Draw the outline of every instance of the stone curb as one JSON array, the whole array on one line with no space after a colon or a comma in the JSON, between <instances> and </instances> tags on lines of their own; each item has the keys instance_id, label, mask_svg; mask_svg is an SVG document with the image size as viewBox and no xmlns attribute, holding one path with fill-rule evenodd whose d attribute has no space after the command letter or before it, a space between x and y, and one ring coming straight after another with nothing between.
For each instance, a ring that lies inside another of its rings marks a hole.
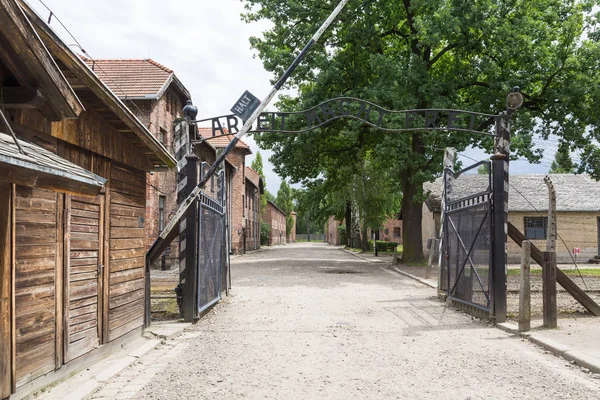
<instances>
[{"instance_id":1,"label":"stone curb","mask_svg":"<svg viewBox=\"0 0 600 400\"><path fill-rule=\"evenodd\" d=\"M507 323L496 324L496 327L509 333L520 337L526 339L550 352L556 356L561 357L568 361L573 362L579 366L585 368L594 373L600 373L600 359L586 354L582 352L548 338L545 338L535 332L518 332L517 324Z\"/></svg>"},{"instance_id":2,"label":"stone curb","mask_svg":"<svg viewBox=\"0 0 600 400\"><path fill-rule=\"evenodd\" d=\"M271 250L273 249L273 246L263 246L256 250L251 250L246 252L246 254L238 254L230 255L230 259L234 259L239 258L244 256ZM276 245L279 246L283 246L281 245Z\"/></svg>"},{"instance_id":3,"label":"stone curb","mask_svg":"<svg viewBox=\"0 0 600 400\"><path fill-rule=\"evenodd\" d=\"M437 289L437 285L435 285L423 279L406 272L403 271L395 267L391 267L391 269L407 277L417 281L431 288L436 289Z\"/></svg>"},{"instance_id":4,"label":"stone curb","mask_svg":"<svg viewBox=\"0 0 600 400\"><path fill-rule=\"evenodd\" d=\"M363 260L373 263L384 263L384 261L378 260L373 260L362 256L358 254L347 250L343 248L339 248L337 249L352 255Z\"/></svg>"},{"instance_id":5,"label":"stone curb","mask_svg":"<svg viewBox=\"0 0 600 400\"><path fill-rule=\"evenodd\" d=\"M37 397L44 399L52 399L59 398L64 400L89 399L112 378L120 374L140 358L153 350L166 340L170 340L180 335L193 324L182 322L180 327L172 328L167 334L156 334L147 329L143 335L128 343L120 350L108 355L104 358L67 378L49 385L49 389L37 389Z\"/></svg>"}]
</instances>

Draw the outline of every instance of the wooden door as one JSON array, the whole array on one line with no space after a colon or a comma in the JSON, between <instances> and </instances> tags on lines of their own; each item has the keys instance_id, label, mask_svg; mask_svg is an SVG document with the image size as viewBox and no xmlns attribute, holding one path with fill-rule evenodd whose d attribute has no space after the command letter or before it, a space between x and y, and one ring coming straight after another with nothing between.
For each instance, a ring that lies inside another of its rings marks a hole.
<instances>
[{"instance_id":1,"label":"wooden door","mask_svg":"<svg viewBox=\"0 0 600 400\"><path fill-rule=\"evenodd\" d=\"M104 224L104 196L100 195L94 198L71 196L66 196L65 205L65 218L66 222L65 235L65 326L64 345L66 363L99 347L102 328L101 308L102 300L102 272Z\"/></svg>"}]
</instances>

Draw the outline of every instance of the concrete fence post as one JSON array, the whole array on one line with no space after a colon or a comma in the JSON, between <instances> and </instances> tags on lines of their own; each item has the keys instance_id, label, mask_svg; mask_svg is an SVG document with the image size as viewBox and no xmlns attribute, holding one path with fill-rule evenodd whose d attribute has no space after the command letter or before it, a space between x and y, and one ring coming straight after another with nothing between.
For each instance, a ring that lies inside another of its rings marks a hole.
<instances>
[{"instance_id":1,"label":"concrete fence post","mask_svg":"<svg viewBox=\"0 0 600 400\"><path fill-rule=\"evenodd\" d=\"M556 253L555 252L543 252L543 269L542 273L543 287L543 326L547 328L557 328L557 299L556 276L556 271L557 267L556 260Z\"/></svg>"},{"instance_id":2,"label":"concrete fence post","mask_svg":"<svg viewBox=\"0 0 600 400\"><path fill-rule=\"evenodd\" d=\"M425 279L430 279L432 267L434 262L436 261L435 258L436 249L438 245L438 239L436 238L432 238L431 243L429 257L428 261L428 265L425 272Z\"/></svg>"},{"instance_id":3,"label":"concrete fence post","mask_svg":"<svg viewBox=\"0 0 600 400\"><path fill-rule=\"evenodd\" d=\"M531 298L530 275L530 253L531 243L528 241L523 241L522 246L522 252L520 282L519 310L518 327L519 332L525 332L531 329L530 320L531 322Z\"/></svg>"}]
</instances>

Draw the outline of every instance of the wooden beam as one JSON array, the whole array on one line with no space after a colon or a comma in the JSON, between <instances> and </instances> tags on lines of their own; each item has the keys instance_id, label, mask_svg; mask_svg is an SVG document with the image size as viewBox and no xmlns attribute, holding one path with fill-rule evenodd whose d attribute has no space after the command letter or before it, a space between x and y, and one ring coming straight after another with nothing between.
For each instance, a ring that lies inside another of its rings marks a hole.
<instances>
[{"instance_id":1,"label":"wooden beam","mask_svg":"<svg viewBox=\"0 0 600 400\"><path fill-rule=\"evenodd\" d=\"M20 87L5 87L1 89L2 91L1 97L3 101L3 106L7 108L30 109L36 109L42 106L46 100L38 88L26 86L22 86Z\"/></svg>"},{"instance_id":2,"label":"wooden beam","mask_svg":"<svg viewBox=\"0 0 600 400\"><path fill-rule=\"evenodd\" d=\"M16 227L16 190L17 186L13 183L11 186L11 239L12 246L11 247L11 310L11 343L12 349L11 353L12 357L12 375L11 385L13 394L16 390L17 383L16 372L16 355L17 351L16 340L17 335L16 324Z\"/></svg>"},{"instance_id":3,"label":"wooden beam","mask_svg":"<svg viewBox=\"0 0 600 400\"><path fill-rule=\"evenodd\" d=\"M64 360L64 336L64 321L63 314L64 308L63 290L65 269L64 238L65 233L64 229L65 225L64 213L65 203L65 194L58 194L56 209L56 260L55 283L55 363L56 371L62 367Z\"/></svg>"},{"instance_id":4,"label":"wooden beam","mask_svg":"<svg viewBox=\"0 0 600 400\"><path fill-rule=\"evenodd\" d=\"M103 242L104 249L103 260L104 266L102 288L102 328L101 343L105 344L109 343L109 306L110 270L110 238L111 232L110 228L111 216L110 210L111 206L111 191L112 181L111 174L112 162L108 161L105 164L105 168L104 175L100 175L109 180L105 183L105 198L104 205L105 209L104 216L104 221L99 222L104 225L104 244Z\"/></svg>"},{"instance_id":5,"label":"wooden beam","mask_svg":"<svg viewBox=\"0 0 600 400\"><path fill-rule=\"evenodd\" d=\"M35 79L29 74L25 65L18 55L9 44L4 36L0 34L0 57L3 63L21 85L27 86L36 84Z\"/></svg>"},{"instance_id":6,"label":"wooden beam","mask_svg":"<svg viewBox=\"0 0 600 400\"><path fill-rule=\"evenodd\" d=\"M44 95L63 118L77 118L84 108L47 50L20 6L13 0L0 0L0 32L25 64L29 72L33 75L44 90Z\"/></svg>"},{"instance_id":7,"label":"wooden beam","mask_svg":"<svg viewBox=\"0 0 600 400\"><path fill-rule=\"evenodd\" d=\"M66 175L64 176L48 173L42 169L38 170L0 161L0 169L2 172L0 175L0 182L15 183L24 186L35 187L67 193L71 193L76 195L95 196L99 193L100 187L83 182L75 180Z\"/></svg>"},{"instance_id":8,"label":"wooden beam","mask_svg":"<svg viewBox=\"0 0 600 400\"><path fill-rule=\"evenodd\" d=\"M8 183L0 183L0 398L6 398L10 396L12 391L12 334L11 330L12 322L12 261L12 191L12 185Z\"/></svg>"},{"instance_id":9,"label":"wooden beam","mask_svg":"<svg viewBox=\"0 0 600 400\"><path fill-rule=\"evenodd\" d=\"M592 299L576 284L565 274L560 269L556 269L556 281L576 300L588 311L595 316L600 316L600 306ZM526 240L525 236L510 222L508 222L508 236L520 246L522 246L523 241ZM542 252L533 244L531 244L531 258L539 265L543 268L544 266L544 262Z\"/></svg>"}]
</instances>

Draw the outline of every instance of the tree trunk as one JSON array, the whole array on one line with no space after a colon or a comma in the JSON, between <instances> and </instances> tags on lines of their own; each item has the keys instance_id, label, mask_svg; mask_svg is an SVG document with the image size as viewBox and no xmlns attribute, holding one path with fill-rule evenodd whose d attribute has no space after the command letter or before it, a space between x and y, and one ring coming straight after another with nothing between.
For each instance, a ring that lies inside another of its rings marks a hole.
<instances>
[{"instance_id":1,"label":"tree trunk","mask_svg":"<svg viewBox=\"0 0 600 400\"><path fill-rule=\"evenodd\" d=\"M410 168L403 177L402 221L403 229L403 249L402 262L407 263L424 263L422 236L422 203L415 203L415 198L422 189L422 183L414 183L411 178L418 172L416 169ZM420 155L424 154L424 149L422 145L422 138L418 133L412 134L412 152Z\"/></svg>"},{"instance_id":2,"label":"tree trunk","mask_svg":"<svg viewBox=\"0 0 600 400\"><path fill-rule=\"evenodd\" d=\"M361 236L362 241L361 242L361 249L364 251L369 251L368 244L369 237L368 236L368 230L365 226L364 228L362 228Z\"/></svg>"},{"instance_id":3,"label":"tree trunk","mask_svg":"<svg viewBox=\"0 0 600 400\"><path fill-rule=\"evenodd\" d=\"M420 188L416 184L408 182L408 178L405 178L402 203L403 248L402 262L409 263L420 263L424 262L422 237L422 204L415 203L414 199L416 194Z\"/></svg>"},{"instance_id":4,"label":"tree trunk","mask_svg":"<svg viewBox=\"0 0 600 400\"><path fill-rule=\"evenodd\" d=\"M350 247L351 247L352 241L352 213L351 204L352 203L348 202L346 208L345 218L346 232L346 245Z\"/></svg>"}]
</instances>

